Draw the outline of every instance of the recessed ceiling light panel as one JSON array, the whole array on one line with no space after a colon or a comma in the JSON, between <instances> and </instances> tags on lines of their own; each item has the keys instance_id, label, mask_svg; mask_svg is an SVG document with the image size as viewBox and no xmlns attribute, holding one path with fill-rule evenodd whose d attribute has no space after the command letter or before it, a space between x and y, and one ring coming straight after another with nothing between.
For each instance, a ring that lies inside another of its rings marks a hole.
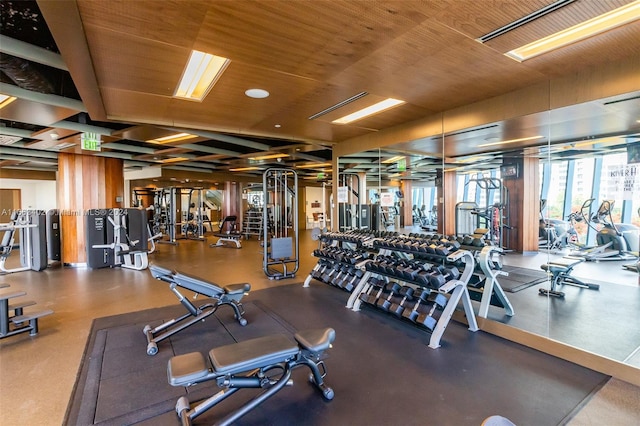
<instances>
[{"instance_id":1,"label":"recessed ceiling light panel","mask_svg":"<svg viewBox=\"0 0 640 426\"><path fill-rule=\"evenodd\" d=\"M405 103L405 101L390 98L382 101L348 115L332 121L332 123L337 124L347 124L352 122L381 112L394 107Z\"/></svg>"},{"instance_id":2,"label":"recessed ceiling light panel","mask_svg":"<svg viewBox=\"0 0 640 426\"><path fill-rule=\"evenodd\" d=\"M193 50L183 72L183 74L173 97L197 101L202 101L222 74L230 62L229 59L205 53L197 50Z\"/></svg>"},{"instance_id":3,"label":"recessed ceiling light panel","mask_svg":"<svg viewBox=\"0 0 640 426\"><path fill-rule=\"evenodd\" d=\"M245 91L245 95L252 98L260 99L268 97L270 95L268 91L262 89L252 88L254 89L249 89Z\"/></svg>"}]
</instances>

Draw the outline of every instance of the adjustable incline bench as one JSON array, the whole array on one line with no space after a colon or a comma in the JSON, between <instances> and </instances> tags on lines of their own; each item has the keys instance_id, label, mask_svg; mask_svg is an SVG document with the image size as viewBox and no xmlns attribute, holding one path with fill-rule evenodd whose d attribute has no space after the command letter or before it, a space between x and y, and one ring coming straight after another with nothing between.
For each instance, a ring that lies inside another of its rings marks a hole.
<instances>
[{"instance_id":1,"label":"adjustable incline bench","mask_svg":"<svg viewBox=\"0 0 640 426\"><path fill-rule=\"evenodd\" d=\"M216 243L210 244L210 247L230 247L225 243L235 244L236 249L242 248L240 241L242 236L243 235L236 230L236 226L237 216L226 216L220 224L219 227L219 231L214 233L214 236L218 237L218 241Z\"/></svg>"},{"instance_id":2,"label":"adjustable incline bench","mask_svg":"<svg viewBox=\"0 0 640 426\"><path fill-rule=\"evenodd\" d=\"M258 395L217 423L221 425L228 425L236 421L287 385L292 385L291 373L294 368L305 365L312 371L308 379L319 389L326 400L332 400L334 396L333 390L325 385L323 378L326 374L324 362L320 359L324 351L330 347L335 338L335 331L331 328L300 331L294 335L295 343L288 337L281 334L257 338L216 348L209 350L210 370L202 353L195 352L173 357L168 364L168 381L171 386L190 386L210 380L216 380L218 386L224 389L192 407L185 395L177 400L176 411L183 425L190 425L195 418L207 411L240 389L245 388L264 389Z\"/></svg>"},{"instance_id":3,"label":"adjustable incline bench","mask_svg":"<svg viewBox=\"0 0 640 426\"><path fill-rule=\"evenodd\" d=\"M182 316L168 321L154 328L147 324L143 330L148 340L147 355L155 355L158 351L157 343L212 315L222 305L229 305L234 311L234 317L243 327L248 323L242 316L244 312L240 299L250 291L251 286L247 283L235 284L220 287L215 284L199 278L151 264L149 268L153 278L169 283L169 287L188 312ZM208 297L214 299L214 303L206 303L197 307L179 292L178 287L183 288Z\"/></svg>"},{"instance_id":4,"label":"adjustable incline bench","mask_svg":"<svg viewBox=\"0 0 640 426\"><path fill-rule=\"evenodd\" d=\"M541 269L547 271L550 275L551 287L549 290L541 288L539 290L540 295L563 298L565 293L557 290L557 286L566 284L582 288L598 290L600 285L596 284L586 283L571 275L572 270L580 263L585 262L585 258L567 256L561 258L552 260L547 264L541 265Z\"/></svg>"}]
</instances>

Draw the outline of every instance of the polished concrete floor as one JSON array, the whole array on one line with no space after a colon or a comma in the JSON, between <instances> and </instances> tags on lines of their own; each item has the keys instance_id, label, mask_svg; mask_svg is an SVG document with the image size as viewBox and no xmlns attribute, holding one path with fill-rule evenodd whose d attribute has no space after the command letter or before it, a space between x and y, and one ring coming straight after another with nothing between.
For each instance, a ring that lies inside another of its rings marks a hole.
<instances>
[{"instance_id":1,"label":"polished concrete floor","mask_svg":"<svg viewBox=\"0 0 640 426\"><path fill-rule=\"evenodd\" d=\"M152 279L148 271L136 271L117 268L96 270L54 267L41 272L24 272L0 276L0 284L9 284L12 290L25 290L28 298L37 301L38 305L29 309L45 308L55 310L54 314L40 320L40 332L36 338L23 334L0 340L0 425L55 425L62 424L91 326L94 318L178 303L165 285ZM261 248L257 240L242 241L243 249L221 248L209 248L208 243L216 240L211 236L208 242L183 241L177 246L162 244L150 257L152 262L176 268L221 284L251 282L253 290L303 281L315 264L315 260L310 253L317 245L307 230L301 233L300 266L297 278L279 281L268 280L263 274ZM615 380L610 382L579 412L572 423L583 425L598 424L619 425L634 424L640 416L640 389ZM516 255L509 255L509 261L527 263L529 259ZM627 285L633 285L634 276ZM10 259L9 267L17 256Z\"/></svg>"}]
</instances>

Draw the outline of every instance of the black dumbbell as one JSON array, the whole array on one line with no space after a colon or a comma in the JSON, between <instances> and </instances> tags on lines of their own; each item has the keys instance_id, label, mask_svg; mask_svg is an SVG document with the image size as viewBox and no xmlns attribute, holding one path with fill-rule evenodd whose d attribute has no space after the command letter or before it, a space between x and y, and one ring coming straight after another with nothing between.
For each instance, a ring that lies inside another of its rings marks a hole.
<instances>
[{"instance_id":1,"label":"black dumbbell","mask_svg":"<svg viewBox=\"0 0 640 426\"><path fill-rule=\"evenodd\" d=\"M387 311L392 303L391 301L394 296L396 296L402 287L399 283L393 282L386 286L389 293L386 298L379 297L376 301L376 306L381 309Z\"/></svg>"},{"instance_id":2,"label":"black dumbbell","mask_svg":"<svg viewBox=\"0 0 640 426\"><path fill-rule=\"evenodd\" d=\"M430 282L429 280L432 275L438 275L444 272L444 268L442 265L438 266L431 265L431 269L421 271L416 274L415 278L415 282L421 285L426 287L430 287Z\"/></svg>"},{"instance_id":3,"label":"black dumbbell","mask_svg":"<svg viewBox=\"0 0 640 426\"><path fill-rule=\"evenodd\" d=\"M429 281L431 288L438 289L448 281L453 279L457 279L460 275L460 273L456 267L451 267L444 270L442 274L436 274L429 276Z\"/></svg>"},{"instance_id":4,"label":"black dumbbell","mask_svg":"<svg viewBox=\"0 0 640 426\"><path fill-rule=\"evenodd\" d=\"M380 292L384 289L384 281L379 280L374 278L368 282L369 286L366 291L362 292L359 296L359 299L363 302L368 303L368 299L375 293Z\"/></svg>"},{"instance_id":5,"label":"black dumbbell","mask_svg":"<svg viewBox=\"0 0 640 426\"><path fill-rule=\"evenodd\" d=\"M447 256L456 250L456 249L452 243L448 242L446 243L442 243L439 245L434 249L435 253L436 254L442 256Z\"/></svg>"},{"instance_id":6,"label":"black dumbbell","mask_svg":"<svg viewBox=\"0 0 640 426\"><path fill-rule=\"evenodd\" d=\"M466 236L464 236L463 239L462 244L465 245L472 245L474 238L468 235Z\"/></svg>"},{"instance_id":7,"label":"black dumbbell","mask_svg":"<svg viewBox=\"0 0 640 426\"><path fill-rule=\"evenodd\" d=\"M448 300L443 294L437 294L434 300L430 310L426 313L422 313L417 316L415 320L416 323L424 326L431 331L433 331L437 323L437 321L433 316L437 308L444 309Z\"/></svg>"},{"instance_id":8,"label":"black dumbbell","mask_svg":"<svg viewBox=\"0 0 640 426\"><path fill-rule=\"evenodd\" d=\"M398 316L402 316L402 314L405 308L404 304L408 300L413 300L413 295L415 291L413 287L407 286L403 286L397 294L403 298L397 303L392 303L388 310L390 312Z\"/></svg>"},{"instance_id":9,"label":"black dumbbell","mask_svg":"<svg viewBox=\"0 0 640 426\"><path fill-rule=\"evenodd\" d=\"M416 301L411 309L405 308L402 313L402 317L407 319L410 321L414 322L420 313L419 310L421 304L427 301L431 292L430 290L426 289L422 289L418 292L413 292L413 300L417 300Z\"/></svg>"},{"instance_id":10,"label":"black dumbbell","mask_svg":"<svg viewBox=\"0 0 640 426\"><path fill-rule=\"evenodd\" d=\"M355 286L356 283L360 281L360 280L364 274L364 273L361 269L357 269L354 274L350 279L345 282L344 287L343 287L346 291L351 292Z\"/></svg>"}]
</instances>

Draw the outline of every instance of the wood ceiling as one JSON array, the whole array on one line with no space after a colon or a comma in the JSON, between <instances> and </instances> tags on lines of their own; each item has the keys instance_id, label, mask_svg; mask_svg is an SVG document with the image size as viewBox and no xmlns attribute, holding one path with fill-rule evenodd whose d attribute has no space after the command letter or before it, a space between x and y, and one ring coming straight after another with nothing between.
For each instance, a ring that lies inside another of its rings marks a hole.
<instances>
[{"instance_id":1,"label":"wood ceiling","mask_svg":"<svg viewBox=\"0 0 640 426\"><path fill-rule=\"evenodd\" d=\"M328 147L480 101L541 84L592 67L640 57L640 25L639 21L521 63L504 56L505 52L631 2L627 0L577 0L549 14L483 44L475 39L548 5L556 0L474 1L470 0L398 1L292 1L288 0L184 1L81 0L60 2L39 0L39 5L91 120L134 123L139 134L167 132L166 128L199 130L205 133L175 154L192 154L188 160L215 169L248 163L214 150L227 150L242 154L285 151L298 161L319 161L327 157L321 152ZM231 63L203 102L191 102L171 97L192 48L232 59ZM348 125L333 125L330 120L354 111L361 103L389 97L405 100L406 104ZM574 129L578 133L594 131L609 134L638 133L639 103L627 102L620 119L589 129ZM445 156L471 155L484 150L476 148L479 137L486 139L492 132L488 131L459 138L458 148ZM540 117L524 117L500 123L501 129L510 128L513 134L551 123ZM134 160L152 161L157 148L144 145L144 137L122 130L110 136L152 151ZM442 152L442 146L425 140L400 143L393 148L429 153ZM362 91L369 95L332 113L309 120L312 115ZM267 99L251 99L243 94L249 88L260 88L271 92ZM235 145L210 138L214 132L238 137ZM565 110L557 128L568 129L573 110ZM259 148L240 149L244 141L262 144ZM594 116L610 116L612 111L598 112Z\"/></svg>"}]
</instances>

